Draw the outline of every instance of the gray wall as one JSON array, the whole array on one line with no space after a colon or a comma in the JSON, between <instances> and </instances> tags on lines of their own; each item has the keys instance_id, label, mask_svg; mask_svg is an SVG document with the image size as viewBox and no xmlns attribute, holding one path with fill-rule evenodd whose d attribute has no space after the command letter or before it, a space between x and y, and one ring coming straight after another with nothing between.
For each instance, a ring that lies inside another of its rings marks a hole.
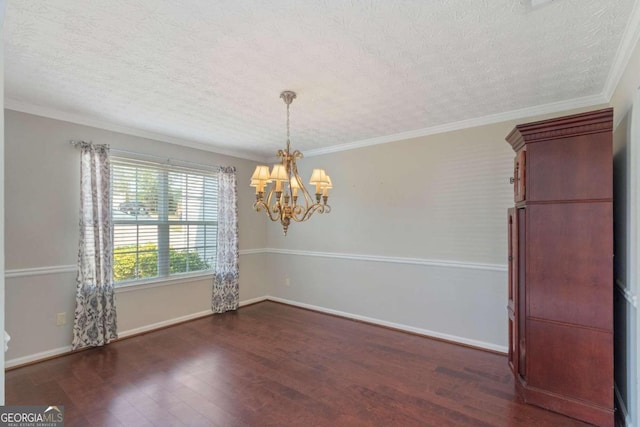
<instances>
[{"instance_id":1,"label":"gray wall","mask_svg":"<svg viewBox=\"0 0 640 427\"><path fill-rule=\"evenodd\" d=\"M273 267L272 296L383 321L394 326L415 328L425 333L506 352L506 231L507 209L512 203L512 187L509 181L512 171L513 152L504 139L514 123L493 125L353 150L305 158L301 162L303 178L308 181L311 167L324 167L335 185L329 198L334 210L327 216L321 215L304 224L294 224L285 238L278 227L268 227L269 246L286 253L269 254L268 263Z\"/></svg>"},{"instance_id":2,"label":"gray wall","mask_svg":"<svg viewBox=\"0 0 640 427\"><path fill-rule=\"evenodd\" d=\"M83 140L109 144L112 148L213 165L237 166L239 179L239 222L241 251L266 247L266 220L250 210L255 195L243 179L252 173L255 162L113 132L6 110L6 160L5 164L6 216L6 328L13 338L6 358L16 363L65 351L71 342L75 292L75 266L78 248L79 174L79 152L68 143L70 139ZM117 290L118 332L124 335L178 318L206 313L210 308L212 278L208 277L165 282L160 286ZM264 253L241 255L241 301L263 296L268 292L258 274L264 267ZM56 327L56 313L67 312L67 325Z\"/></svg>"},{"instance_id":3,"label":"gray wall","mask_svg":"<svg viewBox=\"0 0 640 427\"><path fill-rule=\"evenodd\" d=\"M640 212L638 201L638 193L640 186L640 146L640 111L633 111L640 109L640 98L637 93L640 82L640 45L637 45L626 69L614 93L611 103L613 107L617 126L614 131L614 192L615 292L614 297L615 353L615 377L617 406L626 414L627 425L640 425L640 399L638 387L640 381L639 364L640 342L638 336L640 329L640 316L638 316L638 248L638 216Z\"/></svg>"},{"instance_id":4,"label":"gray wall","mask_svg":"<svg viewBox=\"0 0 640 427\"><path fill-rule=\"evenodd\" d=\"M272 249L267 262L272 268L272 296L314 307L322 307L359 318L374 319L383 324L503 352L507 352L507 208L513 205L513 191L508 179L512 176L514 152L504 138L516 124L548 117L542 116L515 121L505 122L353 150L305 158L300 169L307 181L312 167L324 167L335 185L330 198L333 209L330 215L314 217L308 224L292 226L286 238L278 227L268 227L268 241Z\"/></svg>"}]
</instances>

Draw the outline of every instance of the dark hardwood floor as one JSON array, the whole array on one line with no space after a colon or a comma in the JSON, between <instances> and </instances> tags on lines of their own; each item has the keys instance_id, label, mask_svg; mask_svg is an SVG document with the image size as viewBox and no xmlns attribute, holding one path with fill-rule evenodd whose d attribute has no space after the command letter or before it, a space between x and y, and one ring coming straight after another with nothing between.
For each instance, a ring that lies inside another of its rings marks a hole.
<instances>
[{"instance_id":1,"label":"dark hardwood floor","mask_svg":"<svg viewBox=\"0 0 640 427\"><path fill-rule=\"evenodd\" d=\"M518 402L505 356L485 352L270 302L264 302L230 313L208 317L101 347L6 372L6 401L8 405L20 404L65 405L65 426L268 426L584 426L579 421Z\"/></svg>"}]
</instances>

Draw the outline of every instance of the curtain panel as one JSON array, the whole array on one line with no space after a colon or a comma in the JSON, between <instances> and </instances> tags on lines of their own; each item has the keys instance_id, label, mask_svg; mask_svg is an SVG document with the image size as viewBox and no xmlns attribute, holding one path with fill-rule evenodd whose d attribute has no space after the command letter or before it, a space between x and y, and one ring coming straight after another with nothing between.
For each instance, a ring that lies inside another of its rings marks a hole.
<instances>
[{"instance_id":1,"label":"curtain panel","mask_svg":"<svg viewBox=\"0 0 640 427\"><path fill-rule=\"evenodd\" d=\"M215 266L212 299L212 309L215 314L237 309L239 304L238 222L236 167L221 167L218 172L218 216L217 239L217 261Z\"/></svg>"},{"instance_id":2,"label":"curtain panel","mask_svg":"<svg viewBox=\"0 0 640 427\"><path fill-rule=\"evenodd\" d=\"M91 346L102 346L117 338L116 312L112 276L112 237L110 203L110 167L108 146L88 143L78 143L81 153L80 230L76 300L72 348L76 349Z\"/></svg>"}]
</instances>

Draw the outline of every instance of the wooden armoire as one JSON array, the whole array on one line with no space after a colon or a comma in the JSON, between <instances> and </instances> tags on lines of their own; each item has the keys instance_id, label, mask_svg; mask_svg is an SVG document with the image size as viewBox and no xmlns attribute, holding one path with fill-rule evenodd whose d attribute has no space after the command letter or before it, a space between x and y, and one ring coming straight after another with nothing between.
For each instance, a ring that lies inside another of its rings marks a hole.
<instances>
[{"instance_id":1,"label":"wooden armoire","mask_svg":"<svg viewBox=\"0 0 640 427\"><path fill-rule=\"evenodd\" d=\"M613 353L613 224L612 201L612 108L515 126L506 139L515 151L513 186L515 206L508 211L509 319L509 364L515 376L516 386L524 401L600 426L614 426Z\"/></svg>"}]
</instances>

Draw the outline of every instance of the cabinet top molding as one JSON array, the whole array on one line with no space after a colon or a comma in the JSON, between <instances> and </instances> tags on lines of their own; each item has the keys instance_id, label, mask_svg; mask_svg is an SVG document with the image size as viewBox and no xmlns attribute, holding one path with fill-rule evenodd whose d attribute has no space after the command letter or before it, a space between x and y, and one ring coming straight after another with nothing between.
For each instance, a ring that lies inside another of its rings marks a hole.
<instances>
[{"instance_id":1,"label":"cabinet top molding","mask_svg":"<svg viewBox=\"0 0 640 427\"><path fill-rule=\"evenodd\" d=\"M516 152L526 144L555 139L572 137L576 136L609 131L613 131L613 108L608 108L599 110L535 122L522 125L517 125L509 134L506 139Z\"/></svg>"}]
</instances>

